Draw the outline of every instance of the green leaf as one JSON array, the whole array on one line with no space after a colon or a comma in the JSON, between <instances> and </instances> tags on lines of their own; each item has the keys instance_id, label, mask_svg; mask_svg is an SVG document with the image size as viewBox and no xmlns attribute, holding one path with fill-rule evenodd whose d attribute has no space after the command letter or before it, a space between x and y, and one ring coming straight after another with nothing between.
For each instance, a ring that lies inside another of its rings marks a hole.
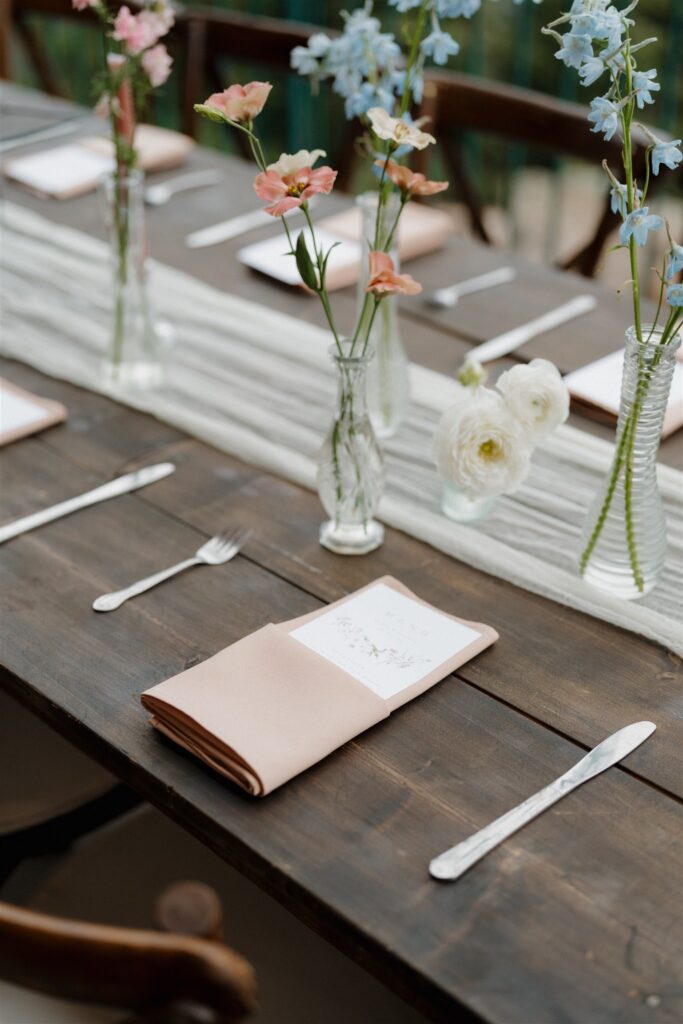
<instances>
[{"instance_id":1,"label":"green leaf","mask_svg":"<svg viewBox=\"0 0 683 1024\"><path fill-rule=\"evenodd\" d=\"M306 243L304 231L302 231L298 237L295 251L297 267L303 283L309 288L314 291L318 291L318 283L313 263L309 254Z\"/></svg>"}]
</instances>

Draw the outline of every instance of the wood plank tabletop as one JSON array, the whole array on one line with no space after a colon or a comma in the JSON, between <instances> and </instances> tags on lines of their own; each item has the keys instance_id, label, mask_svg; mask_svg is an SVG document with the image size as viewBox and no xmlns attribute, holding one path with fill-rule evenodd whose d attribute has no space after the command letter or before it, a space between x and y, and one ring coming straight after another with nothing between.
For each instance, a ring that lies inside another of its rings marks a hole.
<instances>
[{"instance_id":1,"label":"wood plank tabletop","mask_svg":"<svg viewBox=\"0 0 683 1024\"><path fill-rule=\"evenodd\" d=\"M19 699L422 1011L432 1021L479 1020L497 1024L633 1024L678 1021L683 1007L680 843L683 789L680 660L650 642L494 579L391 529L383 548L364 559L339 559L317 545L318 497L108 400L40 374L17 362L3 361L0 373L32 391L64 401L70 414L66 424L5 448L0 456L0 520L13 518L76 493L138 465L170 458L178 472L150 488L59 521L2 545L2 683ZM501 641L435 688L262 801L251 800L152 732L138 701L142 690L205 658L260 626L312 610L388 572L442 609L496 626ZM185 233L254 203L245 168L223 157L197 151L191 163L223 166L230 189L202 191L150 212L152 254L216 285L310 320L319 320L315 303L243 270L232 257L240 241L192 254L181 245ZM436 884L426 874L430 857L480 827L560 774L589 747L618 727L645 717L657 723L656 735L621 765L572 795L498 849L454 885ZM414 359L451 371L471 344L577 292L577 279L519 263L522 293L469 300L447 315L405 306L401 327ZM92 598L173 562L223 526L247 522L255 529L243 553L226 568L193 571L104 617L91 612ZM458 239L443 254L415 263L414 276L438 285L502 262L508 257ZM102 234L96 197L65 203L43 202L8 187L7 196L63 223ZM601 296L599 315L580 335L615 348L628 314L592 284ZM575 331L563 329L530 354L581 360ZM663 445L667 461L679 461L679 437ZM354 297L337 296L351 315Z\"/></svg>"}]
</instances>

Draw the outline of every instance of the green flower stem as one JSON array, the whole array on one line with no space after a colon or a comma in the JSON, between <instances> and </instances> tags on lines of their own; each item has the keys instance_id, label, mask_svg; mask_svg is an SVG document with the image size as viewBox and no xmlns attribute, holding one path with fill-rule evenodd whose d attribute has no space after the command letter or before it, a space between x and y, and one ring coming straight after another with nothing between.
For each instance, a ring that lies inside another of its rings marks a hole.
<instances>
[{"instance_id":1,"label":"green flower stem","mask_svg":"<svg viewBox=\"0 0 683 1024\"><path fill-rule=\"evenodd\" d=\"M308 203L304 202L300 207L303 212L311 234L318 272L319 282L317 293L321 302L328 324L332 332L339 355L343 355L343 351L335 323L334 318L325 284L325 262L322 250L318 248L313 224L310 214ZM291 248L291 239L287 228L287 232Z\"/></svg>"},{"instance_id":2,"label":"green flower stem","mask_svg":"<svg viewBox=\"0 0 683 1024\"><path fill-rule=\"evenodd\" d=\"M623 133L623 161L626 179L629 213L634 211L636 196L633 168L632 124L635 106L635 100L632 95L632 78L633 70L629 38L625 54L626 80L626 95L630 97L622 110L621 118ZM632 293L634 313L634 323L638 340L642 342L642 330L640 300L640 289L636 239L631 235L629 242L629 253L632 281Z\"/></svg>"},{"instance_id":3,"label":"green flower stem","mask_svg":"<svg viewBox=\"0 0 683 1024\"><path fill-rule=\"evenodd\" d=\"M374 300L374 304L368 325L363 347L362 354L365 357L369 343L372 330L377 312L378 309L382 300L376 296L373 296Z\"/></svg>"},{"instance_id":4,"label":"green flower stem","mask_svg":"<svg viewBox=\"0 0 683 1024\"><path fill-rule=\"evenodd\" d=\"M418 61L420 52L420 44L422 40L425 19L429 5L429 0L423 0L418 14L406 68L406 75L404 88L401 100L400 111L399 116L403 116L407 111L410 105L412 93L412 73Z\"/></svg>"},{"instance_id":5,"label":"green flower stem","mask_svg":"<svg viewBox=\"0 0 683 1024\"><path fill-rule=\"evenodd\" d=\"M581 557L580 564L580 570L582 575L584 574L604 526L614 495L620 474L631 421L629 416L624 426L618 445L606 495L593 531Z\"/></svg>"}]
</instances>

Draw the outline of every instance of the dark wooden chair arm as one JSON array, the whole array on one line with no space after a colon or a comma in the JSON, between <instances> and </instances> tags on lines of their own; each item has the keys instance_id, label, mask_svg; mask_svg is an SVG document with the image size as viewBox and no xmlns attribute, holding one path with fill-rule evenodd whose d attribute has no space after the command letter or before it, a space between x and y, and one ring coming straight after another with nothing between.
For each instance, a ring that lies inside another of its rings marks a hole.
<instances>
[{"instance_id":1,"label":"dark wooden chair arm","mask_svg":"<svg viewBox=\"0 0 683 1024\"><path fill-rule=\"evenodd\" d=\"M180 1004L198 1005L214 1012L214 1019L224 1024L240 1021L255 1008L255 981L251 966L239 955L217 942L195 937L100 925L50 916L0 902L0 976L6 980L57 997L144 1011Z\"/></svg>"}]
</instances>

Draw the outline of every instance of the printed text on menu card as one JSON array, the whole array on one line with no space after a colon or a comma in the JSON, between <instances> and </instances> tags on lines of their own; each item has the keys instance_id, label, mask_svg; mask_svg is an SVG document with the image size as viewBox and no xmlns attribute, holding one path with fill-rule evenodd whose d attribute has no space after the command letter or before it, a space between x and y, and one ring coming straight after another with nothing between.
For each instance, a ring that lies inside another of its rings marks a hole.
<instances>
[{"instance_id":1,"label":"printed text on menu card","mask_svg":"<svg viewBox=\"0 0 683 1024\"><path fill-rule=\"evenodd\" d=\"M479 633L383 584L378 584L291 632L291 636L354 677L383 699L390 698L420 680L478 638Z\"/></svg>"}]
</instances>

